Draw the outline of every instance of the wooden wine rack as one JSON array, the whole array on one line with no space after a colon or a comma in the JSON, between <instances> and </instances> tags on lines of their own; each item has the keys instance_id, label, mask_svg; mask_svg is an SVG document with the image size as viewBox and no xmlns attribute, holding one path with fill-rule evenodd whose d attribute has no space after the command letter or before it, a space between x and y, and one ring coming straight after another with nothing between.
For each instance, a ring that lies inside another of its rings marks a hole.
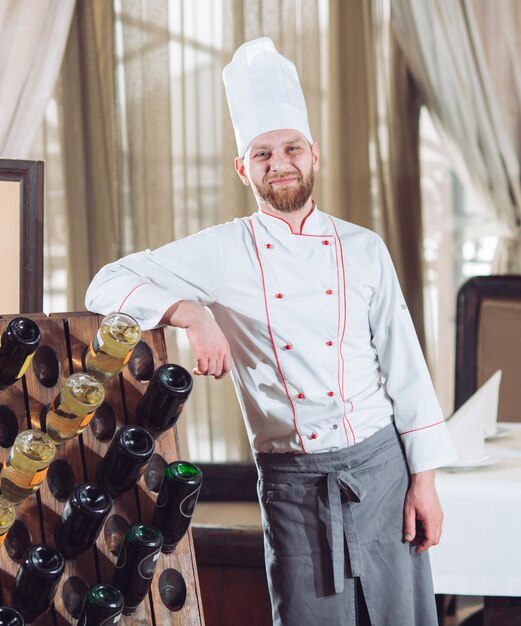
<instances>
[{"instance_id":1,"label":"wooden wine rack","mask_svg":"<svg viewBox=\"0 0 521 626\"><path fill-rule=\"evenodd\" d=\"M105 453L116 430L135 421L135 409L155 368L166 362L166 348L162 328L144 332L123 374L105 384L105 400L82 435L60 445L45 481L39 491L16 506L16 520L0 550L0 583L2 603L10 605L15 578L23 553L30 545L42 542L55 546L54 531L68 497L75 486L87 481L96 482L96 466ZM4 462L17 433L31 427L39 428L41 411L56 397L69 374L82 370L82 357L101 321L101 317L87 313L47 315L30 314L40 327L43 339L31 365L22 380L0 392L0 462ZM155 438L155 452L136 488L115 499L112 510L102 530L95 546L74 560L66 561L66 567L55 596L53 607L32 623L36 626L63 626L76 623L86 589L97 582L111 583L117 556L126 528L133 522L151 522L163 471L167 464L179 458L177 435L174 428ZM122 616L120 624L136 626L204 626L204 621L191 532L189 531L171 555L161 554L149 594L132 616ZM10 320L14 315L0 317L0 334Z\"/></svg>"}]
</instances>

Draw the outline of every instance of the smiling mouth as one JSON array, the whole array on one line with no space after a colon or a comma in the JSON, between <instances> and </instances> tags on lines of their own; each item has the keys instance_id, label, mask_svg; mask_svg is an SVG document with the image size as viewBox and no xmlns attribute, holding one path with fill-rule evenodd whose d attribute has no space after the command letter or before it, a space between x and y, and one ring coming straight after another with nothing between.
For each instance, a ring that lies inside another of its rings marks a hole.
<instances>
[{"instance_id":1,"label":"smiling mouth","mask_svg":"<svg viewBox=\"0 0 521 626\"><path fill-rule=\"evenodd\" d=\"M287 185L291 183L299 181L298 177L289 177L287 178L280 179L276 179L268 182L270 183L268 184L275 186L282 186Z\"/></svg>"}]
</instances>

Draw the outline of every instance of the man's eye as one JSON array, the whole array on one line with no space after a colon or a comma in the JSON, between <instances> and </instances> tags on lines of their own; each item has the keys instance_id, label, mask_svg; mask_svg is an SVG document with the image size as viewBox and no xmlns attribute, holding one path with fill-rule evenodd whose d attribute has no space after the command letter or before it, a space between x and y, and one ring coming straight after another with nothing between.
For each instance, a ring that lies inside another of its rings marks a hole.
<instances>
[{"instance_id":1,"label":"man's eye","mask_svg":"<svg viewBox=\"0 0 521 626\"><path fill-rule=\"evenodd\" d=\"M288 152L289 151L293 152L299 150L299 146L289 146L288 148Z\"/></svg>"},{"instance_id":2,"label":"man's eye","mask_svg":"<svg viewBox=\"0 0 521 626\"><path fill-rule=\"evenodd\" d=\"M255 155L256 158L265 158L269 157L270 152L260 152Z\"/></svg>"}]
</instances>

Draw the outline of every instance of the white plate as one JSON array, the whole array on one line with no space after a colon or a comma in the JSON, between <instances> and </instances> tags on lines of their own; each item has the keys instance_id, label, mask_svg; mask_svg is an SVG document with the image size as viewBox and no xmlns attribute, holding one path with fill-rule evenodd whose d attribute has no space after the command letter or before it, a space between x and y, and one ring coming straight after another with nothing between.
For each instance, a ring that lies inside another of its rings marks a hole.
<instances>
[{"instance_id":1,"label":"white plate","mask_svg":"<svg viewBox=\"0 0 521 626\"><path fill-rule=\"evenodd\" d=\"M504 426L500 426L498 425L494 434L490 435L485 438L487 441L492 440L498 439L506 437L511 433L510 429Z\"/></svg>"},{"instance_id":2,"label":"white plate","mask_svg":"<svg viewBox=\"0 0 521 626\"><path fill-rule=\"evenodd\" d=\"M449 472L463 472L481 469L489 466L493 465L498 462L498 459L493 457L485 456L481 462L476 462L469 464L465 463L448 466L441 467L442 470Z\"/></svg>"}]
</instances>

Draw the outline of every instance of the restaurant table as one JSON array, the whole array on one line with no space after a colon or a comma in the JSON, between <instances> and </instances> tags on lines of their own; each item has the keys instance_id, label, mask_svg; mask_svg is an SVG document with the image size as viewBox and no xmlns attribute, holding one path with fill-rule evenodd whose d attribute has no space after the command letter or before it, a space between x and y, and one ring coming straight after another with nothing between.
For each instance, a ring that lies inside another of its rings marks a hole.
<instances>
[{"instance_id":1,"label":"restaurant table","mask_svg":"<svg viewBox=\"0 0 521 626\"><path fill-rule=\"evenodd\" d=\"M430 549L435 593L442 594L521 597L521 424L506 423L497 425L503 436L486 442L485 453L493 464L468 471L454 473L441 470L436 471L436 483L444 514L443 534L439 545Z\"/></svg>"}]
</instances>

